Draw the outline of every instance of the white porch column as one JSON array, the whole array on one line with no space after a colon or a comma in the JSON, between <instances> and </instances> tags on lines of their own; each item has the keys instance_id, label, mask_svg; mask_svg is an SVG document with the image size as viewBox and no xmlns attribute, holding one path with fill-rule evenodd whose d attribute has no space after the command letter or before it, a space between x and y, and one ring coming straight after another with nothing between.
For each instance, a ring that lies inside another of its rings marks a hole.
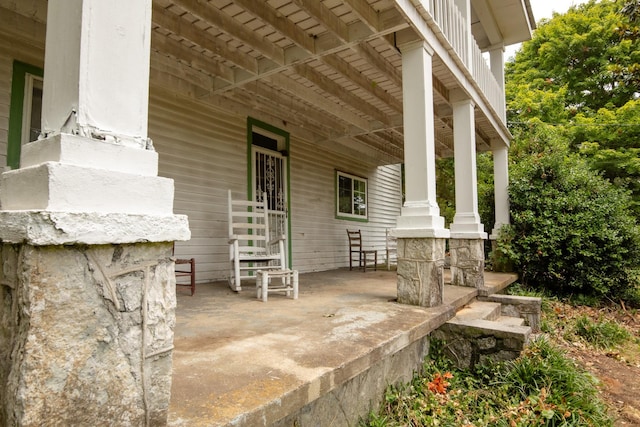
<instances>
[{"instance_id":1,"label":"white porch column","mask_svg":"<svg viewBox=\"0 0 640 427\"><path fill-rule=\"evenodd\" d=\"M401 210L401 215L397 220L397 229L396 234L400 237L438 237L447 238L450 234L444 226L444 219L440 214L436 198L435 155L435 138L432 75L432 50L425 42L418 42L400 46L402 55L404 129L405 185L405 202Z\"/></svg>"},{"instance_id":2,"label":"white porch column","mask_svg":"<svg viewBox=\"0 0 640 427\"><path fill-rule=\"evenodd\" d=\"M490 62L490 67L491 71L499 86L503 97L503 101L506 102L505 93L504 63L504 48L503 44L498 46L494 46L489 50ZM506 123L506 108L502 118Z\"/></svg>"},{"instance_id":3,"label":"white porch column","mask_svg":"<svg viewBox=\"0 0 640 427\"><path fill-rule=\"evenodd\" d=\"M497 238L500 228L504 225L510 224L510 216L508 190L509 181L508 172L508 148L502 141L497 141L492 144L494 173L494 186L495 208L495 224L489 238L494 240Z\"/></svg>"},{"instance_id":4,"label":"white porch column","mask_svg":"<svg viewBox=\"0 0 640 427\"><path fill-rule=\"evenodd\" d=\"M455 186L456 214L450 228L451 235L450 244L452 284L460 286L467 286L479 288L484 285L484 240L488 237L480 220L478 209L477 180L474 106L473 101L460 91L456 91L449 94L453 109L453 115Z\"/></svg>"},{"instance_id":5,"label":"white porch column","mask_svg":"<svg viewBox=\"0 0 640 427\"><path fill-rule=\"evenodd\" d=\"M475 134L474 105L473 101L460 92L452 92L450 96L453 109L453 124L455 183L456 214L450 228L451 238L486 239L486 235L483 224L481 224L478 211L476 152Z\"/></svg>"},{"instance_id":6,"label":"white porch column","mask_svg":"<svg viewBox=\"0 0 640 427\"><path fill-rule=\"evenodd\" d=\"M436 198L435 157L435 139L432 76L432 49L425 43L420 41L399 46L402 54L404 130L405 136L405 202L397 219L397 227L392 233L398 237L398 301L402 303L425 306L436 306L442 304L444 281L443 271L445 245L449 232L444 226L444 219L440 214Z\"/></svg>"},{"instance_id":7,"label":"white porch column","mask_svg":"<svg viewBox=\"0 0 640 427\"><path fill-rule=\"evenodd\" d=\"M0 178L0 307L0 374L3 399L0 410L0 425L38 425L44 422L62 425L166 425L170 393L173 332L175 321L175 276L171 253L172 241L190 238L187 217L173 214L173 180L157 177L157 155L147 137L148 92L151 21L151 0L49 0L48 7L42 122L45 137L23 147L20 169L4 172Z\"/></svg>"}]
</instances>

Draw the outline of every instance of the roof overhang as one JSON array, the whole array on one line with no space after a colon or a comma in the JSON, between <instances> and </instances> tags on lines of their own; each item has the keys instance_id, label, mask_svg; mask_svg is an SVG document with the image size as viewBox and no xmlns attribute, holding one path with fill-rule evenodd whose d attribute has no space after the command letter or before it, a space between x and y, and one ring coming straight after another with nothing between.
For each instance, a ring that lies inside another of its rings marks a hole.
<instances>
[{"instance_id":1,"label":"roof overhang","mask_svg":"<svg viewBox=\"0 0 640 427\"><path fill-rule=\"evenodd\" d=\"M494 46L506 46L522 42L531 39L532 33L536 26L531 6L530 0L471 0L472 10L472 31L480 49L484 51Z\"/></svg>"}]
</instances>

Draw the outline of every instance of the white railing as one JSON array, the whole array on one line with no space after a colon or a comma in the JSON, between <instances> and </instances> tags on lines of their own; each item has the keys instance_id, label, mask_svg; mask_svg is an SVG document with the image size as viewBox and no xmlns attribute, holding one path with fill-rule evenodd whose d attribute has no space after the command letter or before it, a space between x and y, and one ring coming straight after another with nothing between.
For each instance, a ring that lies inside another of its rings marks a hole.
<instances>
[{"instance_id":1,"label":"white railing","mask_svg":"<svg viewBox=\"0 0 640 427\"><path fill-rule=\"evenodd\" d=\"M471 74L484 96L503 122L505 121L505 102L503 92L496 80L471 34L471 28L452 0L418 0L436 24L453 51Z\"/></svg>"}]
</instances>

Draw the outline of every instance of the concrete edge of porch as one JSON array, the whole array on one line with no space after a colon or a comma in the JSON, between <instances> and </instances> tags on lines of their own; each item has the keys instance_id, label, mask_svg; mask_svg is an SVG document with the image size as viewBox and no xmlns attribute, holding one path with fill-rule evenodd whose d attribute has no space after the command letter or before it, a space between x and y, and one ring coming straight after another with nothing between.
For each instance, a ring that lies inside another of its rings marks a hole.
<instances>
[{"instance_id":1,"label":"concrete edge of porch","mask_svg":"<svg viewBox=\"0 0 640 427\"><path fill-rule=\"evenodd\" d=\"M278 336L286 335L291 342L297 342L303 350L280 349L283 365L287 365L291 359L296 359L296 367L304 366L310 374L305 378L281 378L277 381L255 378L265 373L253 371L250 383L231 393L223 394L208 403L212 406L206 412L188 420L183 411L170 425L176 426L187 425L265 426L306 425L312 421L319 425L329 425L319 419L337 411L344 411L344 419L350 419L349 424L343 421L333 425L350 425L378 404L389 384L408 381L415 371L419 370L426 355L430 333L455 316L456 312L479 295L479 289L445 285L443 306L426 308L402 305L390 300L343 308L336 313L336 318L357 319L365 313L384 314L385 320L371 323L359 331L359 335L347 343L331 342L326 338L335 333L336 329L348 324L347 320L324 326L318 320L276 331ZM490 293L501 290L515 281L517 277L496 275L481 292ZM281 371L270 371L272 376L286 377L292 376L287 367L280 366ZM242 402L223 402L228 397L237 399L242 393ZM259 340L268 335L274 340L279 339L274 332L254 339ZM263 354L271 354L274 348L265 348ZM264 362L255 360L258 365Z\"/></svg>"}]
</instances>

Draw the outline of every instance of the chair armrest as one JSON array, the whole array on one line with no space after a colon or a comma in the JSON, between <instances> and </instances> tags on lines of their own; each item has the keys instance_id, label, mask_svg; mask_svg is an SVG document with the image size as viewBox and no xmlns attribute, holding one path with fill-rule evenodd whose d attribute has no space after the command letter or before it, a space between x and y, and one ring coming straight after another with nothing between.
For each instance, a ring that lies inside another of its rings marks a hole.
<instances>
[{"instance_id":1,"label":"chair armrest","mask_svg":"<svg viewBox=\"0 0 640 427\"><path fill-rule=\"evenodd\" d=\"M273 239L272 239L267 243L271 244L275 244L281 241L286 241L286 236L284 235L280 235Z\"/></svg>"}]
</instances>

